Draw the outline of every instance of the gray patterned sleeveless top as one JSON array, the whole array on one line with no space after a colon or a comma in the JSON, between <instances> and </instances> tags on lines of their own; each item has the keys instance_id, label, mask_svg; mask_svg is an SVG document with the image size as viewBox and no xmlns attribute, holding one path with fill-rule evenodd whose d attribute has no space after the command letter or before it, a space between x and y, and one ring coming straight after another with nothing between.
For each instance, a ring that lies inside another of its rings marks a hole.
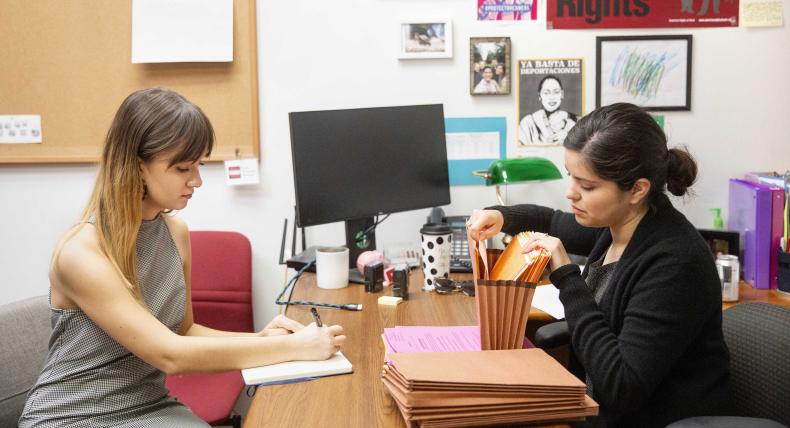
<instances>
[{"instance_id":1,"label":"gray patterned sleeveless top","mask_svg":"<svg viewBox=\"0 0 790 428\"><path fill-rule=\"evenodd\" d=\"M20 422L19 427L91 427L124 426L137 427L160 426L207 426L184 406L168 395L164 373L140 359L115 341L100 328L81 310L51 308L52 331L47 359L35 386L30 390ZM142 295L152 314L173 332L178 332L186 311L186 291L181 258L164 219L160 214L156 219L142 222L137 239L138 276Z\"/></svg>"}]
</instances>

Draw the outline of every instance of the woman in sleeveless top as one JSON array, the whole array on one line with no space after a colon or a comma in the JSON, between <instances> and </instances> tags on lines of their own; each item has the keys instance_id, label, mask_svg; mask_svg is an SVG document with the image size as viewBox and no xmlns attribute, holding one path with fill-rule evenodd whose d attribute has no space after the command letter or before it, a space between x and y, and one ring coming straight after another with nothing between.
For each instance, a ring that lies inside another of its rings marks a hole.
<instances>
[{"instance_id":1,"label":"woman in sleeveless top","mask_svg":"<svg viewBox=\"0 0 790 428\"><path fill-rule=\"evenodd\" d=\"M563 143L569 183L566 193L573 213L532 205L520 205L475 211L467 224L470 237L487 240L501 231L512 234L527 230L543 231L524 247L525 253L539 246L551 251L551 282L559 289L574 352L586 371L588 393L600 404L600 416L587 421L588 426L662 427L685 417L729 414L729 358L721 327L721 290L711 251L692 224L673 206L664 189L677 196L685 195L697 175L696 163L686 150L667 147L666 136L651 116L636 106L622 103L605 106L582 118L570 131ZM589 257L584 272L569 260L567 251Z\"/></svg>"},{"instance_id":2,"label":"woman in sleeveless top","mask_svg":"<svg viewBox=\"0 0 790 428\"><path fill-rule=\"evenodd\" d=\"M170 397L164 384L165 374L221 372L294 360L327 359L345 342L342 326L306 326L282 316L275 317L261 332L251 333L219 331L194 323L190 295L191 257L187 224L165 213L185 208L195 189L202 185L199 167L212 149L214 138L213 128L201 109L173 91L155 88L137 91L125 99L116 114L106 138L96 183L81 220L56 247L49 271L52 331L47 359L38 380L29 393L19 427L96 427L117 426L140 427L207 427L190 410Z\"/></svg>"}]
</instances>

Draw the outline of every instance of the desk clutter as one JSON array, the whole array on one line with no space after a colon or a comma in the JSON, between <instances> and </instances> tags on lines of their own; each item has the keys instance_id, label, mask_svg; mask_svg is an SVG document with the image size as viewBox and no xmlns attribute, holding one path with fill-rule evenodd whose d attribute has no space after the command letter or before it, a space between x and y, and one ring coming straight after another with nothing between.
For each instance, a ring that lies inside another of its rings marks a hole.
<instances>
[{"instance_id":1,"label":"desk clutter","mask_svg":"<svg viewBox=\"0 0 790 428\"><path fill-rule=\"evenodd\" d=\"M381 305L397 306L398 304L402 303L403 299L402 297L392 296L382 296L378 298L378 304Z\"/></svg>"},{"instance_id":2,"label":"desk clutter","mask_svg":"<svg viewBox=\"0 0 790 428\"><path fill-rule=\"evenodd\" d=\"M522 232L515 236L504 250L487 249L484 241L477 242L470 239L469 244L475 287L476 302L482 349L489 350L518 349L522 347L526 325L537 283L551 257L550 251L540 248L524 253L534 232Z\"/></svg>"},{"instance_id":3,"label":"desk clutter","mask_svg":"<svg viewBox=\"0 0 790 428\"><path fill-rule=\"evenodd\" d=\"M440 327L419 326L402 326L384 329L385 362L381 377L386 390L393 398L408 427L454 427L560 421L579 421L598 414L598 404L585 394L586 385L542 350L530 347L524 336L527 320L536 284L552 255L543 249L523 253L531 237L528 232L516 235L504 251L486 249L484 242L468 241L471 254L479 326Z\"/></svg>"},{"instance_id":4,"label":"desk clutter","mask_svg":"<svg viewBox=\"0 0 790 428\"><path fill-rule=\"evenodd\" d=\"M586 386L541 349L507 350L460 352L392 353L387 355L388 363L384 367L382 378L385 388L394 399L407 425L411 427L457 427L495 424L582 420L586 417L597 415L599 405L585 395Z\"/></svg>"}]
</instances>

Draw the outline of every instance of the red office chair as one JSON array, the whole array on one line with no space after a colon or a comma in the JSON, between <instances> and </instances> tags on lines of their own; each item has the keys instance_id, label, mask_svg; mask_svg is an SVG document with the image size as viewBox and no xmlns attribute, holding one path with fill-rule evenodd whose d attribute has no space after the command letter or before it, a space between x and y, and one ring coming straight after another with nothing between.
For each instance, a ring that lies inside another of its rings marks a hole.
<instances>
[{"instance_id":1,"label":"red office chair","mask_svg":"<svg viewBox=\"0 0 790 428\"><path fill-rule=\"evenodd\" d=\"M215 329L242 332L254 332L251 296L251 248L248 238L238 233L234 232L190 231L192 259L191 295L195 322ZM214 425L231 423L235 427L240 427L241 416L230 414L244 385L240 372L234 371L215 374L167 376L166 384L173 396L191 408L194 413L210 424Z\"/></svg>"}]
</instances>

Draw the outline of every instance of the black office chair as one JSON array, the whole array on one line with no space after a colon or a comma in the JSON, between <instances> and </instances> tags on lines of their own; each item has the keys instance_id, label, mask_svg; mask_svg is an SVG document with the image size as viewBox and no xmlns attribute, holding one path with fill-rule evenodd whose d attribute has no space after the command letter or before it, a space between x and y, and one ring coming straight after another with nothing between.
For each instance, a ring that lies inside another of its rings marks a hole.
<instances>
[{"instance_id":1,"label":"black office chair","mask_svg":"<svg viewBox=\"0 0 790 428\"><path fill-rule=\"evenodd\" d=\"M671 424L666 428L780 428L790 424L790 407L787 403L790 396L790 314L790 308L759 302L749 302L736 305L723 312L723 333L730 352L731 383L738 417L723 417L711 416L687 418ZM567 323L563 321L544 326L536 331L535 345L542 348L550 348L570 343ZM574 371L570 361L569 370ZM584 379L583 371L580 378ZM570 350L571 358L575 360Z\"/></svg>"}]
</instances>

